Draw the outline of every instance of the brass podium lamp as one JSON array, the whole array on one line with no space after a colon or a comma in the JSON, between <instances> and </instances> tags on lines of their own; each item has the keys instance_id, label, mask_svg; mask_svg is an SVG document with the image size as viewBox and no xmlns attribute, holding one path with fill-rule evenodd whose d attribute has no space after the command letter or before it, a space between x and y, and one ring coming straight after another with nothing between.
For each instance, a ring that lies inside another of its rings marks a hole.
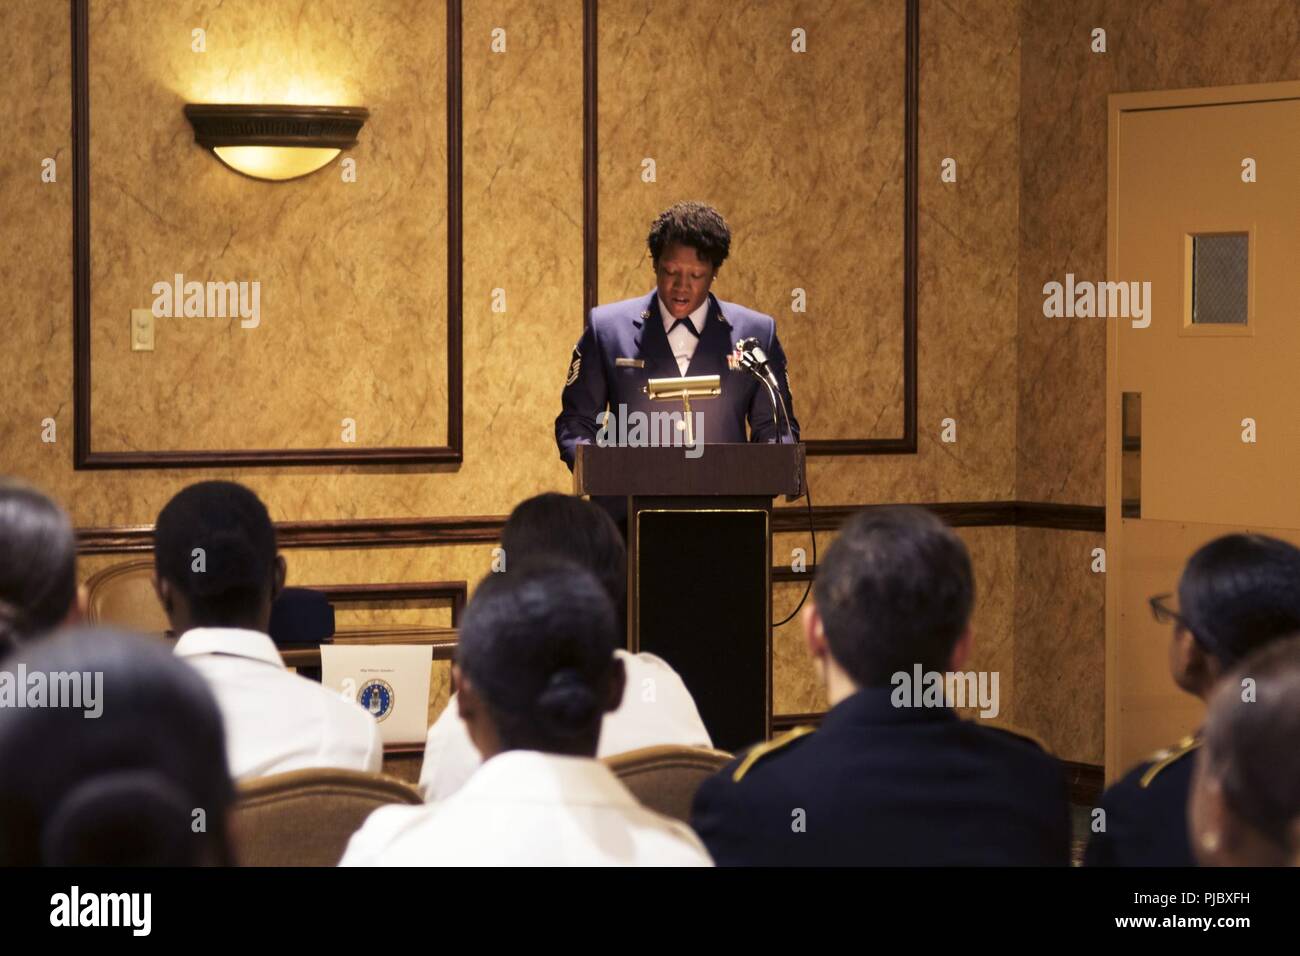
<instances>
[{"instance_id":1,"label":"brass podium lamp","mask_svg":"<svg viewBox=\"0 0 1300 956\"><path fill-rule=\"evenodd\" d=\"M709 398L718 397L721 393L720 375L713 375L649 379L644 390L650 399L665 401L679 399L683 400L685 416L686 446L694 447L695 443L690 402L692 398Z\"/></svg>"}]
</instances>

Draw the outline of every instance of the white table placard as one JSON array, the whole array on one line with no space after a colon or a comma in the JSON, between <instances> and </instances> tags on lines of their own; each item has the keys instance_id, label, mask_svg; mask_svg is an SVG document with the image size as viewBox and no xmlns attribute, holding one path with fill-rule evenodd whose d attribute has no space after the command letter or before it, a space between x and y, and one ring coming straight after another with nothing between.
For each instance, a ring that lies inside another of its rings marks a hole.
<instances>
[{"instance_id":1,"label":"white table placard","mask_svg":"<svg viewBox=\"0 0 1300 956\"><path fill-rule=\"evenodd\" d=\"M428 645L341 645L321 644L322 685L354 700L378 720L384 744L424 743L427 733L432 647Z\"/></svg>"}]
</instances>

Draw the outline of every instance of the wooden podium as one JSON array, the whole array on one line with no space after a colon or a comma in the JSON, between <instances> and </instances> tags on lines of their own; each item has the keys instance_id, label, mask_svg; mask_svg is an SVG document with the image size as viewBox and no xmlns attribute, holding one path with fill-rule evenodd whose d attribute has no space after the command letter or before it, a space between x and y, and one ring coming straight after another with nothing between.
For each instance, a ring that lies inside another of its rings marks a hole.
<instances>
[{"instance_id":1,"label":"wooden podium","mask_svg":"<svg viewBox=\"0 0 1300 956\"><path fill-rule=\"evenodd\" d=\"M628 649L660 655L678 672L692 694L716 747L734 751L769 737L771 727L771 510L773 496L803 493L805 446L797 444L704 444L699 458L687 458L683 447L605 447L583 444L576 449L575 493L627 498L628 562ZM654 688L632 688L633 693L654 694Z\"/></svg>"}]
</instances>

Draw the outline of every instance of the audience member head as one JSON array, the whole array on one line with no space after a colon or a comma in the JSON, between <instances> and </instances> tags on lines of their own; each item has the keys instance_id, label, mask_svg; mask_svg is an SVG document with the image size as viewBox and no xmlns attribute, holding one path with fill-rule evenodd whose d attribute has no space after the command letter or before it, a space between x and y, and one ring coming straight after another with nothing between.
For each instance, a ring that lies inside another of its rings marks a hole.
<instances>
[{"instance_id":1,"label":"audience member head","mask_svg":"<svg viewBox=\"0 0 1300 956\"><path fill-rule=\"evenodd\" d=\"M510 562L507 571L489 574L480 582L463 616L456 658L459 712L484 759L508 750L535 750L549 753L594 757L604 714L619 707L625 679L622 662L613 655L620 636L611 602L594 575L573 563L556 559Z\"/></svg>"},{"instance_id":2,"label":"audience member head","mask_svg":"<svg viewBox=\"0 0 1300 956\"><path fill-rule=\"evenodd\" d=\"M1300 633L1273 641L1246 659L1216 687L1210 699L1202 746L1198 754L1189 809L1192 847L1201 865L1300 865Z\"/></svg>"},{"instance_id":3,"label":"audience member head","mask_svg":"<svg viewBox=\"0 0 1300 956\"><path fill-rule=\"evenodd\" d=\"M80 612L76 574L76 541L69 519L60 507L40 492L23 484L0 478L0 657L23 642L77 619Z\"/></svg>"},{"instance_id":4,"label":"audience member head","mask_svg":"<svg viewBox=\"0 0 1300 956\"><path fill-rule=\"evenodd\" d=\"M1183 689L1204 699L1221 675L1257 649L1279 637L1300 630L1300 549L1286 542L1259 534L1231 534L1211 541L1192 554L1180 578L1175 626L1170 648L1170 666L1175 682Z\"/></svg>"},{"instance_id":5,"label":"audience member head","mask_svg":"<svg viewBox=\"0 0 1300 956\"><path fill-rule=\"evenodd\" d=\"M591 572L603 586L616 610L622 607L626 593L626 551L622 536L615 522L603 508L579 497L555 493L546 493L525 500L512 511L504 527L501 540L508 568L512 562L550 556L566 559Z\"/></svg>"},{"instance_id":6,"label":"audience member head","mask_svg":"<svg viewBox=\"0 0 1300 956\"><path fill-rule=\"evenodd\" d=\"M859 511L845 524L817 570L812 603L803 613L804 631L811 655L826 666L826 679L833 702L858 688L887 686L896 672L912 673L915 664L928 671L960 670L971 642L969 623L974 597L973 573L967 549L955 533L931 513L916 507L886 507Z\"/></svg>"},{"instance_id":7,"label":"audience member head","mask_svg":"<svg viewBox=\"0 0 1300 956\"><path fill-rule=\"evenodd\" d=\"M284 585L286 563L277 553L274 528L264 505L251 490L233 482L207 481L187 486L169 501L158 517L155 530L155 564L157 593L176 635L195 627L238 627L267 633L272 603Z\"/></svg>"},{"instance_id":8,"label":"audience member head","mask_svg":"<svg viewBox=\"0 0 1300 956\"><path fill-rule=\"evenodd\" d=\"M0 707L0 865L221 865L231 862L226 818L235 797L227 769L222 721L214 699L202 677L158 641L102 630L68 631L23 648L4 665L16 679L15 662L25 664L27 707ZM45 676L45 706L32 706L33 675Z\"/></svg>"}]
</instances>

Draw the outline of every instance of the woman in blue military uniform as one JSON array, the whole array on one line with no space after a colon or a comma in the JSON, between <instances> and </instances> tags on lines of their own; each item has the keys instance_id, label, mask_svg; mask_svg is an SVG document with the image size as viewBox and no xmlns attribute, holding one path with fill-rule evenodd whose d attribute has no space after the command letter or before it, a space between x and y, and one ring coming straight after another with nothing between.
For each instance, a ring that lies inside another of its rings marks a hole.
<instances>
[{"instance_id":1,"label":"woman in blue military uniform","mask_svg":"<svg viewBox=\"0 0 1300 956\"><path fill-rule=\"evenodd\" d=\"M562 397L562 410L555 422L556 441L562 458L572 469L578 444L595 444L600 427L597 416L608 408L614 415L656 411L643 389L648 379L683 376L720 375L723 393L699 408L703 427L696 440L707 444L753 441L798 441L799 427L793 409L785 357L771 316L713 297L710 288L730 250L731 232L719 212L699 202L679 202L659 215L646 238L657 278L654 292L593 309L587 326L572 355ZM756 339L780 392L776 410L767 389L753 374L731 367L728 358L745 339Z\"/></svg>"}]
</instances>

